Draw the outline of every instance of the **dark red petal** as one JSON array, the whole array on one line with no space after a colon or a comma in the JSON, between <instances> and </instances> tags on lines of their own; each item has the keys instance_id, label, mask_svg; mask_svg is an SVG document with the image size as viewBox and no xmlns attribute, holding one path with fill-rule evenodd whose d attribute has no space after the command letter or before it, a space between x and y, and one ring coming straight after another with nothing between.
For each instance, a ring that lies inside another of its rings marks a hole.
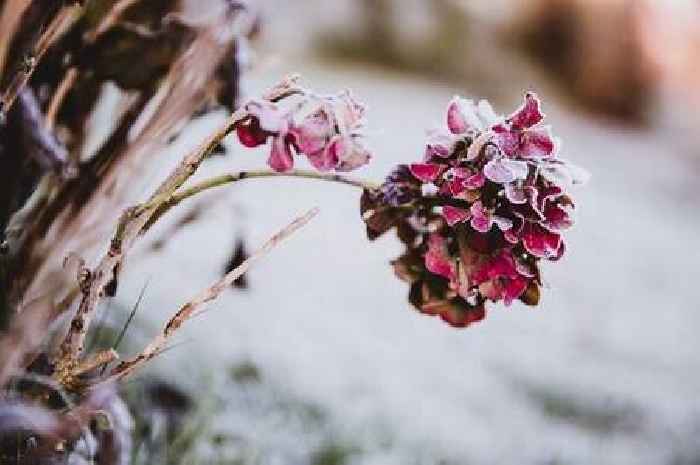
<instances>
[{"instance_id":1,"label":"dark red petal","mask_svg":"<svg viewBox=\"0 0 700 465\"><path fill-rule=\"evenodd\" d=\"M425 163L423 164L411 164L409 168L414 177L418 179L423 182L432 182L438 177L445 167L444 166L430 163Z\"/></svg>"},{"instance_id":2,"label":"dark red petal","mask_svg":"<svg viewBox=\"0 0 700 465\"><path fill-rule=\"evenodd\" d=\"M455 207L449 206L444 206L442 209L442 214L449 226L454 226L457 224L465 222L471 218L471 212L467 210Z\"/></svg>"},{"instance_id":3,"label":"dark red petal","mask_svg":"<svg viewBox=\"0 0 700 465\"><path fill-rule=\"evenodd\" d=\"M525 96L525 101L522 107L507 119L511 123L512 129L521 130L529 128L539 123L544 119L544 115L540 112L540 102L535 93L527 93Z\"/></svg>"},{"instance_id":4,"label":"dark red petal","mask_svg":"<svg viewBox=\"0 0 700 465\"><path fill-rule=\"evenodd\" d=\"M237 126L236 131L238 138L242 145L249 148L254 148L266 143L268 134L261 129L255 120L245 124L241 124Z\"/></svg>"},{"instance_id":5,"label":"dark red petal","mask_svg":"<svg viewBox=\"0 0 700 465\"><path fill-rule=\"evenodd\" d=\"M560 235L549 231L537 224L528 223L524 230L522 239L525 249L531 254L539 258L549 258L556 257L559 253L561 248L562 240Z\"/></svg>"},{"instance_id":6,"label":"dark red petal","mask_svg":"<svg viewBox=\"0 0 700 465\"><path fill-rule=\"evenodd\" d=\"M523 133L520 146L519 155L524 158L543 158L552 156L554 154L555 144L548 128L539 128L526 131Z\"/></svg>"}]
</instances>

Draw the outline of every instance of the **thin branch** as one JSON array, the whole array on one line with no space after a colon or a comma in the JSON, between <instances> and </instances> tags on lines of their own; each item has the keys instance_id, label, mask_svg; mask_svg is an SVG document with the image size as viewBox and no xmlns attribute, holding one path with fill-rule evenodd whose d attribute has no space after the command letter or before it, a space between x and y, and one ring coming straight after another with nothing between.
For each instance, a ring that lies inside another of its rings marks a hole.
<instances>
[{"instance_id":1,"label":"thin branch","mask_svg":"<svg viewBox=\"0 0 700 465\"><path fill-rule=\"evenodd\" d=\"M23 68L14 75L3 95L0 101L0 116L9 112L18 95L26 85L33 74L39 62L45 53L58 37L75 19L75 11L80 6L73 5L69 6L64 6L52 20L45 30L38 39L31 52L26 58Z\"/></svg>"},{"instance_id":2,"label":"thin branch","mask_svg":"<svg viewBox=\"0 0 700 465\"><path fill-rule=\"evenodd\" d=\"M105 15L96 28L85 34L84 41L89 44L94 42L102 35L110 29L116 24L127 9L136 4L139 0L120 0L115 3L110 11Z\"/></svg>"},{"instance_id":3,"label":"thin branch","mask_svg":"<svg viewBox=\"0 0 700 465\"><path fill-rule=\"evenodd\" d=\"M72 66L65 74L53 95L49 104L46 114L46 128L51 131L53 130L57 116L64 101L68 93L75 83L78 77L78 69Z\"/></svg>"},{"instance_id":4,"label":"thin branch","mask_svg":"<svg viewBox=\"0 0 700 465\"><path fill-rule=\"evenodd\" d=\"M277 172L269 170L257 170L255 171L243 171L216 176L174 193L164 201L162 197L155 200L158 207L157 211L152 217L146 229L168 211L185 200L207 190L249 179L255 179L277 177L303 178L348 185L362 189L374 189L378 187L375 183L342 175L330 173L323 173L307 170L294 170L286 172ZM153 208L154 204L150 202L136 208L147 210Z\"/></svg>"},{"instance_id":5,"label":"thin branch","mask_svg":"<svg viewBox=\"0 0 700 465\"><path fill-rule=\"evenodd\" d=\"M150 198L147 209L135 207L126 210L120 220L108 251L92 274L92 280L89 287L84 293L79 307L72 321L68 332L60 348L57 363L57 370L71 370L84 348L85 338L98 304L104 293L104 289L113 279L125 256L160 205L172 196L197 170L203 161L218 145L247 115L242 109L231 116L223 126L200 145L198 149L186 155ZM302 91L296 84L298 78L291 77L284 80L267 93L265 98L273 102Z\"/></svg>"},{"instance_id":6,"label":"thin branch","mask_svg":"<svg viewBox=\"0 0 700 465\"><path fill-rule=\"evenodd\" d=\"M110 349L98 353L85 360L78 365L72 374L78 376L89 372L104 365L111 363L119 358L118 353L114 349Z\"/></svg>"},{"instance_id":7,"label":"thin branch","mask_svg":"<svg viewBox=\"0 0 700 465\"><path fill-rule=\"evenodd\" d=\"M258 250L254 253L238 267L210 286L184 305L167 323L160 334L138 355L133 359L123 362L116 367L106 381L119 380L127 377L159 354L171 338L183 324L205 311L208 303L214 300L237 279L248 271L253 264L265 256L283 241L306 224L319 213L316 207L298 218L271 238Z\"/></svg>"}]
</instances>

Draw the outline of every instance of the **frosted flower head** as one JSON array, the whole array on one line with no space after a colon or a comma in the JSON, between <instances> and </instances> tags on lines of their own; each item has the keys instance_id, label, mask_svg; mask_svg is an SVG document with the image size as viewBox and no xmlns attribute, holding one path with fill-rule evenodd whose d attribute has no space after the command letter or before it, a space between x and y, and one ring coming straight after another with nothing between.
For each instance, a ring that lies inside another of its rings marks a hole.
<instances>
[{"instance_id":1,"label":"frosted flower head","mask_svg":"<svg viewBox=\"0 0 700 465\"><path fill-rule=\"evenodd\" d=\"M440 316L451 325L462 327L483 319L487 302L502 302L507 306L517 299L531 306L539 302L541 283L539 265L542 260L555 261L562 257L566 249L563 235L573 224L574 203L569 191L571 186L585 182L586 172L557 157L557 144L547 127L541 125L544 118L537 95L528 92L521 108L508 117L499 117L486 102L475 103L456 97L448 106L445 130L430 132L423 161L397 168L377 191L365 191L362 204L362 212L372 239L395 227L406 248L405 254L394 262L397 275L411 284L410 301L422 312Z\"/></svg>"},{"instance_id":2,"label":"frosted flower head","mask_svg":"<svg viewBox=\"0 0 700 465\"><path fill-rule=\"evenodd\" d=\"M294 155L305 155L311 164L319 171L351 171L368 163L371 157L363 142L364 107L347 92L331 96L318 96L310 92L304 94L301 101L290 108L283 108L278 104L262 101L251 101L244 107L245 115L236 126L237 135L242 145L251 148L270 143L270 154L267 164L274 170L281 172L292 170L294 163Z\"/></svg>"}]
</instances>

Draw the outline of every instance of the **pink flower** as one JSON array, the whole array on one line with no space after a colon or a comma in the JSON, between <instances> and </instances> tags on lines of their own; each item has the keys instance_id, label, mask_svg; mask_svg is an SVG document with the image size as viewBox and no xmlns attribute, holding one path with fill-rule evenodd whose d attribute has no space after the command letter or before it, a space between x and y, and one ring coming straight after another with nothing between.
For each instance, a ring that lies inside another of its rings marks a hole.
<instances>
[{"instance_id":1,"label":"pink flower","mask_svg":"<svg viewBox=\"0 0 700 465\"><path fill-rule=\"evenodd\" d=\"M520 109L507 118L498 117L487 103L454 98L447 108L447 128L430 134L423 162L401 166L390 175L380 190L365 193L362 209L370 237L375 238L394 227L406 251L394 264L398 276L412 284L408 299L422 313L438 316L452 326L464 327L485 317L487 300L509 304L518 299L527 305L537 305L540 298L540 263L544 260L555 261L562 257L566 250L563 235L573 224L574 203L568 191L570 187L585 181L586 175L583 170L554 156L555 144L548 128L540 126L544 118L537 97L529 93Z\"/></svg>"},{"instance_id":2,"label":"pink flower","mask_svg":"<svg viewBox=\"0 0 700 465\"><path fill-rule=\"evenodd\" d=\"M351 171L368 163L372 156L362 143L362 133L364 109L348 92L334 96L320 97L310 93L304 95L302 102L289 110L283 110L276 105L265 101L251 101L245 107L247 114L236 126L237 135L242 144L247 147L256 147L264 144L271 140L271 149L268 164L276 171L287 171L293 169L295 153L305 155L313 166L320 171Z\"/></svg>"}]
</instances>

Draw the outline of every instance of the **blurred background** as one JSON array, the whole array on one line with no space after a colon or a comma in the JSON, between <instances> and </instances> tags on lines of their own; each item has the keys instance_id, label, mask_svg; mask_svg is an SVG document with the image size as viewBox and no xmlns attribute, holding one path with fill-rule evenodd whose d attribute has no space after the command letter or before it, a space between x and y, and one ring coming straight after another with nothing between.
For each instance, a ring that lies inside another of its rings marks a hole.
<instances>
[{"instance_id":1,"label":"blurred background","mask_svg":"<svg viewBox=\"0 0 700 465\"><path fill-rule=\"evenodd\" d=\"M289 72L302 72L305 85L328 93L347 86L368 106L369 141L376 158L357 175L380 181L395 164L421 159L426 130L442 125L446 104L453 95L489 99L501 114L518 107L524 90L535 90L543 100L549 124L563 141L562 155L593 172L592 182L578 192L578 223L569 240L569 254L560 265L544 269L549 286L538 309L493 307L486 321L461 332L413 311L406 300L407 287L395 278L388 262L400 252L399 243L391 236L368 244L358 210L359 193L347 187L296 180L253 181L210 193L152 231L131 264L114 305L129 309L145 286L137 327L129 330L134 341L151 336L179 304L221 274L242 240L252 249L291 218L316 205L323 210L319 218L248 273L246 289L234 289L186 329L179 343L156 361L150 369L193 399L190 434L202 439L188 454L232 464L624 464L700 464L700 314L697 302L700 156L700 3L696 0L303 0L262 0L263 23L245 80L247 95L254 96ZM243 151L230 139L227 154L209 162L198 176L262 166L266 154ZM223 120L223 113L195 121L175 146L184 154ZM137 379L130 385L136 396L148 383Z\"/></svg>"}]
</instances>

